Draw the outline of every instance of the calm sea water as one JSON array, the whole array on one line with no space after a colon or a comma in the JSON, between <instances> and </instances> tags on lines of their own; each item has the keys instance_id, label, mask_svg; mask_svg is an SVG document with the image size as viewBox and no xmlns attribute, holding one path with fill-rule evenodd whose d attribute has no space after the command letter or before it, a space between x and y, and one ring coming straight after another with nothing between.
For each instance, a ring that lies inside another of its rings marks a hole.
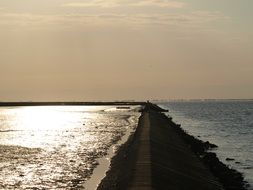
<instances>
[{"instance_id":1,"label":"calm sea water","mask_svg":"<svg viewBox=\"0 0 253 190\"><path fill-rule=\"evenodd\" d=\"M246 180L250 183L251 187L248 188L253 190L253 101L180 101L176 102L163 103L160 105L170 110L169 115L172 116L175 122L181 124L184 129L189 133L205 141L209 141L219 146L218 149L214 150L223 162L231 167L240 171L244 174ZM226 161L226 158L231 158L236 159L233 161Z\"/></svg>"},{"instance_id":2,"label":"calm sea water","mask_svg":"<svg viewBox=\"0 0 253 190\"><path fill-rule=\"evenodd\" d=\"M91 175L94 168L98 163L97 160L105 155L110 147L115 144L129 129L135 129L139 115L134 106L127 110L116 109L116 107L110 106L36 106L32 107L0 107L0 189L64 189L77 189L82 188L86 181Z\"/></svg>"}]
</instances>

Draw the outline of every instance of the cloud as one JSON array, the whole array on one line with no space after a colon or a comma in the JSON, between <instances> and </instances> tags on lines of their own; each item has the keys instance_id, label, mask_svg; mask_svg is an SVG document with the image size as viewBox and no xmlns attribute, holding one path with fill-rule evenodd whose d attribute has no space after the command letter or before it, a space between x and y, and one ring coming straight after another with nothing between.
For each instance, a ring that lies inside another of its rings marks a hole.
<instances>
[{"instance_id":1,"label":"cloud","mask_svg":"<svg viewBox=\"0 0 253 190\"><path fill-rule=\"evenodd\" d=\"M197 21L200 22L207 22L219 20L226 20L230 19L229 17L224 15L221 13L216 11L212 12L208 11L195 11L193 12L192 12L190 16L191 16L192 19Z\"/></svg>"},{"instance_id":2,"label":"cloud","mask_svg":"<svg viewBox=\"0 0 253 190\"><path fill-rule=\"evenodd\" d=\"M99 14L60 14L44 15L40 14L20 13L0 13L0 25L23 26L36 26L41 27L50 25L57 26L67 27L78 26L82 27L85 26L114 26L121 25L134 27L153 26L155 27L159 25L162 26L170 26L168 25L187 27L201 27L203 24L215 21L219 21L224 20L229 18L218 12L195 11L197 12L186 13L184 14L178 13L170 14L166 13L148 14L113 14L109 13Z\"/></svg>"},{"instance_id":3,"label":"cloud","mask_svg":"<svg viewBox=\"0 0 253 190\"><path fill-rule=\"evenodd\" d=\"M4 13L0 14L0 24L9 25L26 25L40 23L40 24L45 23L47 23L51 22L52 16L46 15L38 15L27 13Z\"/></svg>"},{"instance_id":4,"label":"cloud","mask_svg":"<svg viewBox=\"0 0 253 190\"><path fill-rule=\"evenodd\" d=\"M151 25L149 26L156 25L160 25L164 26L169 25L186 26L190 26L192 27L196 26L200 26L203 24L215 21L227 20L229 18L218 12L212 12L196 11L198 12L193 12L185 14L181 14L177 13L173 14L166 14L162 13L156 14L107 14L99 15L98 18L102 20L104 20L108 22L126 24L134 24L142 26L147 25Z\"/></svg>"},{"instance_id":5,"label":"cloud","mask_svg":"<svg viewBox=\"0 0 253 190\"><path fill-rule=\"evenodd\" d=\"M156 6L164 8L181 8L185 6L186 4L182 2L176 1L160 0L140 0L142 1L138 1L129 5L134 6Z\"/></svg>"},{"instance_id":6,"label":"cloud","mask_svg":"<svg viewBox=\"0 0 253 190\"><path fill-rule=\"evenodd\" d=\"M186 4L182 2L177 1L165 0L140 0L130 1L124 0L126 1L114 0L106 0L108 1L100 0L90 0L89 2L75 3L68 3L61 5L64 7L94 7L111 8L123 6L136 6L141 7L154 6L162 8L181 8L185 6Z\"/></svg>"},{"instance_id":7,"label":"cloud","mask_svg":"<svg viewBox=\"0 0 253 190\"><path fill-rule=\"evenodd\" d=\"M62 5L64 7L94 7L109 8L116 7L120 6L120 5L119 1L115 0L106 0L108 1L100 0L92 0L88 2L71 3L67 3Z\"/></svg>"},{"instance_id":8,"label":"cloud","mask_svg":"<svg viewBox=\"0 0 253 190\"><path fill-rule=\"evenodd\" d=\"M0 25L12 26L16 27L18 26L22 26L26 27L28 26L43 27L51 25L53 25L52 28L56 26L62 26L66 27L74 25L91 24L98 20L95 18L99 17L95 15L81 15L77 14L71 15L72 14L67 15L55 14L50 15L50 14L47 15L41 14L21 13L0 13Z\"/></svg>"}]
</instances>

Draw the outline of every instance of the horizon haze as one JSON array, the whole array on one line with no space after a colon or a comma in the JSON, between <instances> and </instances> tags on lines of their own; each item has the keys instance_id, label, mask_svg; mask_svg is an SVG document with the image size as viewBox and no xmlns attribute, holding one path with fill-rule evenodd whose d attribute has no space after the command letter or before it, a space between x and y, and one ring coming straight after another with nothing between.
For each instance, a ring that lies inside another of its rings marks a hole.
<instances>
[{"instance_id":1,"label":"horizon haze","mask_svg":"<svg viewBox=\"0 0 253 190\"><path fill-rule=\"evenodd\" d=\"M10 0L0 0L0 101L99 101L122 100L173 99L253 99L253 23L252 0L140 0Z\"/></svg>"}]
</instances>

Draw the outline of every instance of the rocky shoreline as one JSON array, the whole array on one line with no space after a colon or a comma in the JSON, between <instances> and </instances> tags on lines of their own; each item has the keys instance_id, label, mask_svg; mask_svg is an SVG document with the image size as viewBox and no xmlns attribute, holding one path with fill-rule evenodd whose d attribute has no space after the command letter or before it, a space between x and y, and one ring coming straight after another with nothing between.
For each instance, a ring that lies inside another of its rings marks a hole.
<instances>
[{"instance_id":1,"label":"rocky shoreline","mask_svg":"<svg viewBox=\"0 0 253 190\"><path fill-rule=\"evenodd\" d=\"M247 190L248 184L244 179L243 174L236 170L231 168L220 161L217 156L216 153L210 152L207 151L215 148L219 147L218 146L207 141L205 142L194 137L194 136L190 135L180 127L182 126L175 123L174 123L170 117L166 117L170 125L173 126L176 131L189 146L191 149L199 158L210 170L214 176L218 179L223 186L225 190Z\"/></svg>"}]
</instances>

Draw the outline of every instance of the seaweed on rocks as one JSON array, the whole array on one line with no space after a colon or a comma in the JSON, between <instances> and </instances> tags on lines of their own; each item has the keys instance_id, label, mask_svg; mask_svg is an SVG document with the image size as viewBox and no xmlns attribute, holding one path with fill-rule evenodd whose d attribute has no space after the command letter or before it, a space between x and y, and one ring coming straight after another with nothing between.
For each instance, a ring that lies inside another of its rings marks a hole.
<instances>
[{"instance_id":1,"label":"seaweed on rocks","mask_svg":"<svg viewBox=\"0 0 253 190\"><path fill-rule=\"evenodd\" d=\"M171 117L168 118L169 125L175 128L175 129L178 133L189 146L191 149L199 158L210 170L214 176L218 179L223 186L225 190L246 190L248 185L248 184L244 179L243 174L234 169L231 168L220 161L217 156L216 153L210 152L207 151L215 148L219 147L218 146L207 141L205 142L190 135L184 130L180 127L182 126L173 122Z\"/></svg>"}]
</instances>

